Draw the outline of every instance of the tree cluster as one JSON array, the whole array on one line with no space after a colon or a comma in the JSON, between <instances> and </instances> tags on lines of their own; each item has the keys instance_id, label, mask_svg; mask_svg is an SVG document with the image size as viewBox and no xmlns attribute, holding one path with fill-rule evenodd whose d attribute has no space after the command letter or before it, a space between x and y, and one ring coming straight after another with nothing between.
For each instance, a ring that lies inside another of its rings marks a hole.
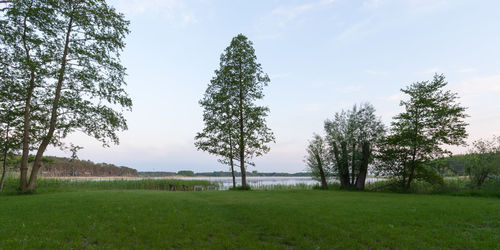
<instances>
[{"instance_id":1,"label":"tree cluster","mask_svg":"<svg viewBox=\"0 0 500 250\"><path fill-rule=\"evenodd\" d=\"M375 108L370 104L366 103L358 106L356 104L351 110L339 112L335 114L333 119L325 121L324 127L326 136L322 137L318 135L314 135L313 140L311 140L307 149L306 163L311 172L321 180L322 188L327 189L327 181L328 177L335 177L341 182L341 188L352 188L364 190L365 182L368 171L368 166L373 160L373 156L372 151L376 148L379 141L384 135L385 129L380 119L375 114Z\"/></svg>"},{"instance_id":2,"label":"tree cluster","mask_svg":"<svg viewBox=\"0 0 500 250\"><path fill-rule=\"evenodd\" d=\"M363 190L366 176L369 171L379 176L387 176L397 180L403 189L409 190L412 182L416 179L432 182L443 182L438 173L437 160L452 153L442 146L447 145L464 145L466 136L465 109L457 101L457 94L443 88L447 85L444 75L436 74L431 81L416 82L401 91L410 98L401 101L400 106L404 109L401 113L395 116L387 133L380 120L374 114L374 107L368 104L362 105L359 109L355 106L352 110L335 114L334 119L325 121L325 129L326 135L324 139L316 135L307 149L308 154L306 162L309 168L315 173L325 172L325 178L330 173L340 181L342 188L355 188Z\"/></svg>"}]
</instances>

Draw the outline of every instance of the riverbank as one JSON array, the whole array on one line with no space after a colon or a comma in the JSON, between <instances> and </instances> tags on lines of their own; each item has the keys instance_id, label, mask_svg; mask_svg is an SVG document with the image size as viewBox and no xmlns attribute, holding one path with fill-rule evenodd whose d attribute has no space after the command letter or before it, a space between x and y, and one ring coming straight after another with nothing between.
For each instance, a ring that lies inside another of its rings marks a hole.
<instances>
[{"instance_id":1,"label":"riverbank","mask_svg":"<svg viewBox=\"0 0 500 250\"><path fill-rule=\"evenodd\" d=\"M16 248L187 248L246 248L259 249L292 248L312 249L323 248L415 248L492 249L497 248L500 241L500 199L423 195L312 190L270 191L175 192L139 190L123 190L89 191L81 190L73 192L58 192L30 195L0 196L0 241L5 249Z\"/></svg>"}]
</instances>

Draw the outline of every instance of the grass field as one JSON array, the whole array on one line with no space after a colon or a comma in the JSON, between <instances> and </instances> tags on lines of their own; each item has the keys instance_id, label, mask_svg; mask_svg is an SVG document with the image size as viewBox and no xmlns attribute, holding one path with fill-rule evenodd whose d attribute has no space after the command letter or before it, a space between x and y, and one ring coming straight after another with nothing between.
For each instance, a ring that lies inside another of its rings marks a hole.
<instances>
[{"instance_id":1,"label":"grass field","mask_svg":"<svg viewBox=\"0 0 500 250\"><path fill-rule=\"evenodd\" d=\"M312 249L351 248L418 248L491 249L500 248L500 199L433 195L373 193L309 190L172 192L143 190L84 190L71 192L53 192L30 195L0 195L0 248L74 248L78 249L85 248L233 248L270 249L291 248Z\"/></svg>"}]
</instances>

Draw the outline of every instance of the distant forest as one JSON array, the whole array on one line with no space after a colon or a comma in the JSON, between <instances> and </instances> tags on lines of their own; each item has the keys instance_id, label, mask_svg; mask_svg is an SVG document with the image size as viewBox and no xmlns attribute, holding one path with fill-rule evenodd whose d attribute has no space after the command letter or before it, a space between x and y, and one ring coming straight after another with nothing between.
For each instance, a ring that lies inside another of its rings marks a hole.
<instances>
[{"instance_id":1,"label":"distant forest","mask_svg":"<svg viewBox=\"0 0 500 250\"><path fill-rule=\"evenodd\" d=\"M137 177L138 175L137 170L135 169L123 166L117 166L112 164L102 163L95 163L89 160L86 161L82 160L58 157L51 156L43 157L43 163L38 175L45 177L99 177L122 176L128 176ZM20 156L17 156L13 163L14 166L13 171L18 172L19 168L16 163L20 162Z\"/></svg>"}]
</instances>

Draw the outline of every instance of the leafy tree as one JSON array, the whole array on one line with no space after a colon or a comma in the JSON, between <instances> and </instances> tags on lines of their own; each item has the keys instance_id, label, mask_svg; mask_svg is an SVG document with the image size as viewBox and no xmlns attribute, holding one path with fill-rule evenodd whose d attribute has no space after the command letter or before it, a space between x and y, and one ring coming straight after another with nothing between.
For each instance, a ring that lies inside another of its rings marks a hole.
<instances>
[{"instance_id":1,"label":"leafy tree","mask_svg":"<svg viewBox=\"0 0 500 250\"><path fill-rule=\"evenodd\" d=\"M195 145L197 149L209 152L211 154L221 157L218 161L223 164L230 166L233 183L233 187L236 187L235 171L234 170L235 160L238 159L237 143L238 139L236 136L237 120L232 116L234 107L234 103L232 103L232 98L229 93L227 74L227 70L221 62L220 69L215 71L215 76L211 81L205 93L203 98L199 103L204 108L203 115L205 126L201 132L197 133L195 140Z\"/></svg>"},{"instance_id":2,"label":"leafy tree","mask_svg":"<svg viewBox=\"0 0 500 250\"><path fill-rule=\"evenodd\" d=\"M204 138L213 150L207 151L221 156L225 159L238 159L241 171L242 185L247 187L246 178L246 164L253 165L252 158L266 154L270 149L267 144L274 141L274 135L267 126L265 118L270 110L266 107L257 105L256 102L264 97L263 89L270 81L268 76L263 72L260 64L258 63L252 43L244 35L240 34L234 38L221 56L219 69L216 73L216 83L210 82L214 87L213 92L207 89L207 105L202 104L213 119L219 119L211 124L209 119L204 116L206 127L210 127L200 134L197 139ZM211 105L216 105L212 109ZM208 132L212 130L217 132Z\"/></svg>"},{"instance_id":3,"label":"leafy tree","mask_svg":"<svg viewBox=\"0 0 500 250\"><path fill-rule=\"evenodd\" d=\"M10 85L8 81L3 81L0 85L0 147L2 166L2 174L0 180L0 191L3 189L7 168L8 157L14 153L17 153L21 146L22 132L22 121L21 116L22 112L19 105L23 101L15 94L18 92L11 89L16 85Z\"/></svg>"},{"instance_id":4,"label":"leafy tree","mask_svg":"<svg viewBox=\"0 0 500 250\"><path fill-rule=\"evenodd\" d=\"M325 121L325 129L327 136L327 141L333 153L334 165L334 170L341 183L341 188L356 188L362 190L364 189L365 182L369 164L372 160L372 150L376 147L378 142L385 134L385 129L380 119L375 114L375 108L370 104L366 103L359 106L354 105L352 109L335 114L334 119Z\"/></svg>"},{"instance_id":5,"label":"leafy tree","mask_svg":"<svg viewBox=\"0 0 500 250\"><path fill-rule=\"evenodd\" d=\"M132 104L124 89L125 68L120 64L119 55L124 46L124 36L129 33L127 21L103 0L87 1L71 0L67 1L59 0L39 1L21 0L13 2L11 8L7 9L0 36L7 38L1 41L14 56L14 67L19 73L19 84L27 90L22 93L25 98L23 140L23 149L20 186L20 190L34 190L36 183L37 174L41 165L44 152L49 144L60 145L62 139L75 130L81 131L100 140L106 147L110 142L118 143L117 130L127 129L126 122L120 111L129 110ZM27 178L29 151L32 147L36 147L36 154L29 180ZM117 112L116 107L122 109Z\"/></svg>"},{"instance_id":6,"label":"leafy tree","mask_svg":"<svg viewBox=\"0 0 500 250\"><path fill-rule=\"evenodd\" d=\"M322 189L328 189L327 180L330 176L331 164L328 146L324 139L320 135L314 134L312 139L309 143L307 150L306 163L313 177L320 180Z\"/></svg>"},{"instance_id":7,"label":"leafy tree","mask_svg":"<svg viewBox=\"0 0 500 250\"><path fill-rule=\"evenodd\" d=\"M452 153L442 147L444 145L461 145L465 143L464 139L467 137L465 119L465 108L456 102L458 98L456 93L443 89L447 84L444 75L436 74L432 81L417 82L400 91L409 96L409 100L400 101L404 111L396 116L391 124L391 132L382 145L380 153L380 161L377 168L378 174L397 177L405 189L409 189L412 182L415 178L424 179L435 179L429 166L432 161Z\"/></svg>"},{"instance_id":8,"label":"leafy tree","mask_svg":"<svg viewBox=\"0 0 500 250\"><path fill-rule=\"evenodd\" d=\"M500 175L500 136L496 137L495 136L490 140L481 139L473 142L473 146L470 150L466 157L466 170L470 177L472 184L477 187L481 187L485 180L493 175Z\"/></svg>"}]
</instances>

